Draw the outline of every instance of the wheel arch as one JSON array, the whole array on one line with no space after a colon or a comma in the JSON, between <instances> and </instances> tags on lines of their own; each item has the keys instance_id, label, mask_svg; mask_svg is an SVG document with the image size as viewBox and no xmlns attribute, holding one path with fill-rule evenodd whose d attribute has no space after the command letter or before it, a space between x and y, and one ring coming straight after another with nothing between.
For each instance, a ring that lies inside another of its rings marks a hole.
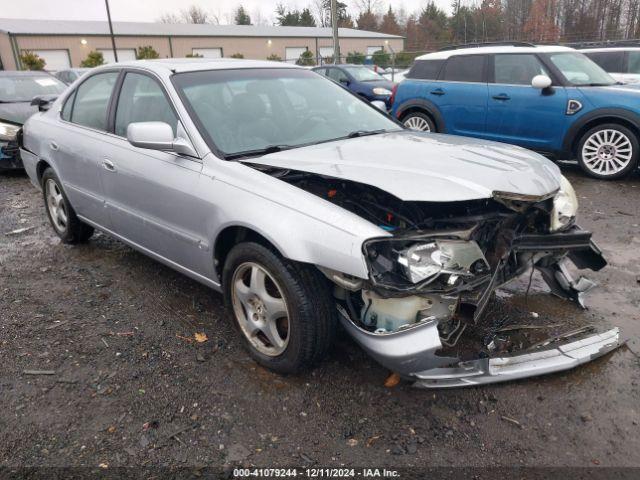
<instances>
[{"instance_id":1,"label":"wheel arch","mask_svg":"<svg viewBox=\"0 0 640 480\"><path fill-rule=\"evenodd\" d=\"M36 165L36 173L37 181L40 186L42 186L42 177L44 173L47 168L53 168L51 164L51 163L44 159L39 159ZM55 173L55 168L54 171Z\"/></svg>"},{"instance_id":2,"label":"wheel arch","mask_svg":"<svg viewBox=\"0 0 640 480\"><path fill-rule=\"evenodd\" d=\"M570 127L566 135L563 144L563 151L570 152L573 156L577 155L577 147L583 135L592 128L598 125L610 123L618 124L630 129L635 135L640 142L640 117L634 113L623 109L602 109L590 113L582 117Z\"/></svg>"},{"instance_id":3,"label":"wheel arch","mask_svg":"<svg viewBox=\"0 0 640 480\"><path fill-rule=\"evenodd\" d=\"M257 243L271 250L281 256L285 256L282 251L273 240L269 238L264 234L253 228L240 224L235 224L224 227L215 238L213 251L214 259L214 266L217 276L221 280L224 264L229 253L234 246L240 243L250 241Z\"/></svg>"},{"instance_id":4,"label":"wheel arch","mask_svg":"<svg viewBox=\"0 0 640 480\"><path fill-rule=\"evenodd\" d=\"M396 116L400 121L410 113L413 112L419 112L427 114L432 120L436 126L437 132L442 133L446 133L446 127L444 119L438 108L430 101L419 99L413 99L403 103L396 109Z\"/></svg>"}]
</instances>

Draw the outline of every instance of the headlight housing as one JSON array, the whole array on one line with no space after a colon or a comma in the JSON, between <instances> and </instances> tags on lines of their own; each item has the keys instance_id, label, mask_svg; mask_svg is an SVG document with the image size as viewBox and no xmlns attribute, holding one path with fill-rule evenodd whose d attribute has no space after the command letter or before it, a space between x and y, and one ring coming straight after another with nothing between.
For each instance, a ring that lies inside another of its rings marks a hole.
<instances>
[{"instance_id":1,"label":"headlight housing","mask_svg":"<svg viewBox=\"0 0 640 480\"><path fill-rule=\"evenodd\" d=\"M0 141L4 141L8 142L16 139L17 134L21 127L17 125L10 124L2 122L0 122Z\"/></svg>"},{"instance_id":2,"label":"headlight housing","mask_svg":"<svg viewBox=\"0 0 640 480\"><path fill-rule=\"evenodd\" d=\"M365 252L372 282L379 286L400 291L424 287L430 285L433 290L446 290L457 287L460 283L490 274L490 267L476 241L447 238L431 238L425 237L410 239L374 239L365 243Z\"/></svg>"},{"instance_id":3,"label":"headlight housing","mask_svg":"<svg viewBox=\"0 0 640 480\"><path fill-rule=\"evenodd\" d=\"M388 89L380 87L375 87L377 88L373 88L373 92L375 95L384 96L390 96L392 93L392 91Z\"/></svg>"},{"instance_id":4,"label":"headlight housing","mask_svg":"<svg viewBox=\"0 0 640 480\"><path fill-rule=\"evenodd\" d=\"M561 176L560 189L554 198L554 204L551 216L551 223L550 227L551 231L556 231L565 229L574 223L578 208L578 200L574 189L569 181L563 176Z\"/></svg>"}]
</instances>

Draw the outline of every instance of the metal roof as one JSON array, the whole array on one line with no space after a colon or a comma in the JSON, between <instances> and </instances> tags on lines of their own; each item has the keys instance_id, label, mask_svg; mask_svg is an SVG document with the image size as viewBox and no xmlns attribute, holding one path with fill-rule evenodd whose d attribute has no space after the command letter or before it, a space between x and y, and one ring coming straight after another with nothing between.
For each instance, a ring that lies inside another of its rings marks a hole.
<instances>
[{"instance_id":1,"label":"metal roof","mask_svg":"<svg viewBox=\"0 0 640 480\"><path fill-rule=\"evenodd\" d=\"M331 28L318 27L262 26L195 24L174 24L143 22L113 22L114 33L119 36L188 36L245 37L293 37L328 38L332 37ZM109 35L108 22L98 21L38 20L37 20L0 18L0 31L16 34L53 35ZM404 37L368 31L341 28L339 33L342 38L400 39Z\"/></svg>"}]
</instances>

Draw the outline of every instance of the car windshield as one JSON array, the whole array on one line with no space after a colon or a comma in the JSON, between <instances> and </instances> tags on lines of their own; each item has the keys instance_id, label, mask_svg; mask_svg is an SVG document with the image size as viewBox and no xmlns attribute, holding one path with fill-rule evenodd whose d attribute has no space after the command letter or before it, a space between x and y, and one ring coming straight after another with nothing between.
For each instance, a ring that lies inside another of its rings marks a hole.
<instances>
[{"instance_id":1,"label":"car windshield","mask_svg":"<svg viewBox=\"0 0 640 480\"><path fill-rule=\"evenodd\" d=\"M215 70L181 73L172 76L174 84L189 109L205 139L228 158L265 154L270 152L351 137L403 129L384 114L361 100L337 84L308 70L279 68L275 69L253 69Z\"/></svg>"},{"instance_id":2,"label":"car windshield","mask_svg":"<svg viewBox=\"0 0 640 480\"><path fill-rule=\"evenodd\" d=\"M384 78L377 73L366 67L344 67L344 70L350 74L354 78L358 81L366 82L369 81L375 81L384 80Z\"/></svg>"},{"instance_id":3,"label":"car windshield","mask_svg":"<svg viewBox=\"0 0 640 480\"><path fill-rule=\"evenodd\" d=\"M548 55L551 61L561 72L566 79L574 85L579 86L604 86L616 84L616 81L598 65L583 54L575 52L566 52L561 53L555 53Z\"/></svg>"},{"instance_id":4,"label":"car windshield","mask_svg":"<svg viewBox=\"0 0 640 480\"><path fill-rule=\"evenodd\" d=\"M35 96L51 94L61 94L67 86L54 77L45 75L16 75L14 76L0 76L0 103L21 102L30 102Z\"/></svg>"}]
</instances>

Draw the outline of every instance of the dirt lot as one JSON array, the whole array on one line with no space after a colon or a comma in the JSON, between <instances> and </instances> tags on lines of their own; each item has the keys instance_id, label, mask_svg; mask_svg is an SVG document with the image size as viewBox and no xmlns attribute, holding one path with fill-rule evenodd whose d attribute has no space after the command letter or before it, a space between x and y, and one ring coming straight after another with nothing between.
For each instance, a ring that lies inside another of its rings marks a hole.
<instances>
[{"instance_id":1,"label":"dirt lot","mask_svg":"<svg viewBox=\"0 0 640 480\"><path fill-rule=\"evenodd\" d=\"M382 384L389 373L370 359L349 339L342 337L327 360L310 374L282 378L256 366L244 352L224 312L219 295L99 233L87 246L63 246L49 227L40 195L23 175L0 174L0 466L198 466L231 463L265 466L304 465L339 466L574 466L598 468L609 466L640 467L640 252L640 176L611 183L590 180L571 168L567 173L577 189L581 203L580 224L593 230L611 265L592 277L602 285L588 297L588 313L543 293L540 279L535 279L528 307L535 311L608 320L622 327L629 345L582 368L567 373L496 386L458 390L422 391L403 384L387 389ZM27 370L54 371L52 375L28 375ZM206 333L207 342L194 342L194 333Z\"/></svg>"}]
</instances>

